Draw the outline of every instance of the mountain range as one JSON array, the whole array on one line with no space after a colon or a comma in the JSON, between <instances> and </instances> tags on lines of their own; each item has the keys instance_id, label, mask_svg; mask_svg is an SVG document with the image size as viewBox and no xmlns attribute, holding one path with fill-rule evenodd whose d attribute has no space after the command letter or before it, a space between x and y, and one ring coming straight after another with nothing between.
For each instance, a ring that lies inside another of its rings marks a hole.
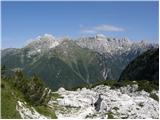
<instances>
[{"instance_id":1,"label":"mountain range","mask_svg":"<svg viewBox=\"0 0 160 120\"><path fill-rule=\"evenodd\" d=\"M29 75L37 74L45 83L48 86L53 90L57 90L58 88L63 87L67 89L84 85L90 85L96 83L100 81L111 80L118 80L122 72L129 63L138 56L150 49L154 48L158 48L158 44L147 43L143 41L138 42L134 42L125 38L111 38L101 34L98 34L94 36L88 37L81 37L77 39L65 38L58 39L53 36L49 34L45 34L42 36L40 36L32 40L32 41L22 48L8 48L1 51L1 56L2 58L1 63L7 67L11 71L19 69Z\"/></svg>"}]
</instances>

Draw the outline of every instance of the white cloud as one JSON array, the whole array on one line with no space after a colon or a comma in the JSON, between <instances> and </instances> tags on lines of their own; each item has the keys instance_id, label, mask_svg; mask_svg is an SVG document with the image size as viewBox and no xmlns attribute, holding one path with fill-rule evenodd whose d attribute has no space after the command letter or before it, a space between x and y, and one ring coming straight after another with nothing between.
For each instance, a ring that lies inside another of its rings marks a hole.
<instances>
[{"instance_id":1,"label":"white cloud","mask_svg":"<svg viewBox=\"0 0 160 120\"><path fill-rule=\"evenodd\" d=\"M90 33L94 34L92 33L105 32L120 32L124 31L124 29L120 27L115 26L106 24L102 24L104 25L100 25L93 27L87 28L83 27L85 26L81 27L81 32L83 33L87 33L92 34Z\"/></svg>"},{"instance_id":2,"label":"white cloud","mask_svg":"<svg viewBox=\"0 0 160 120\"><path fill-rule=\"evenodd\" d=\"M100 25L93 28L94 29L98 31L102 31L115 32L120 32L125 30L122 28L111 25L107 25L103 24L105 25Z\"/></svg>"}]
</instances>

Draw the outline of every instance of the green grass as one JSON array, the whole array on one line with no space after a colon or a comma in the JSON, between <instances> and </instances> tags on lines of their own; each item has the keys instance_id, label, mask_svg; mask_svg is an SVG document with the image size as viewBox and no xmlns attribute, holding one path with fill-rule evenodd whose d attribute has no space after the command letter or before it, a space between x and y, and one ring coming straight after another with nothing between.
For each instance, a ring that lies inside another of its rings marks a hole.
<instances>
[{"instance_id":1,"label":"green grass","mask_svg":"<svg viewBox=\"0 0 160 120\"><path fill-rule=\"evenodd\" d=\"M113 113L110 111L106 114L108 115L108 119L114 119Z\"/></svg>"},{"instance_id":2,"label":"green grass","mask_svg":"<svg viewBox=\"0 0 160 120\"><path fill-rule=\"evenodd\" d=\"M34 106L34 107L37 111L38 112L43 115L51 118L52 119L56 119L57 118L55 114L55 112L53 108L50 108L46 106Z\"/></svg>"},{"instance_id":3,"label":"green grass","mask_svg":"<svg viewBox=\"0 0 160 120\"><path fill-rule=\"evenodd\" d=\"M19 119L21 118L19 113L18 112L17 110L16 112L16 107L17 99L19 99L15 97L18 95L20 96L20 93L19 93L11 87L10 86L8 83L2 80L1 81L1 85L2 83L4 87L1 89L1 118L4 119Z\"/></svg>"},{"instance_id":4,"label":"green grass","mask_svg":"<svg viewBox=\"0 0 160 120\"><path fill-rule=\"evenodd\" d=\"M16 105L18 100L25 101L27 101L27 104L29 107L33 106L37 111L38 112L43 115L46 116L51 117L49 118L55 119L56 117L55 112L53 108L49 108L48 106L41 105L43 106L38 105L40 106L35 106L25 99L24 95L19 91L15 88L14 88L10 82L7 82L7 80L3 80L2 78L1 83L1 118L4 119L21 119L19 112L16 109ZM58 94L54 94L53 97L54 98L58 98L59 96Z\"/></svg>"},{"instance_id":5,"label":"green grass","mask_svg":"<svg viewBox=\"0 0 160 120\"><path fill-rule=\"evenodd\" d=\"M150 93L154 90L159 90L159 85L158 84L153 82L154 81L141 80L142 81L137 81L138 83L138 87L139 85L138 89L139 91L143 90Z\"/></svg>"}]
</instances>

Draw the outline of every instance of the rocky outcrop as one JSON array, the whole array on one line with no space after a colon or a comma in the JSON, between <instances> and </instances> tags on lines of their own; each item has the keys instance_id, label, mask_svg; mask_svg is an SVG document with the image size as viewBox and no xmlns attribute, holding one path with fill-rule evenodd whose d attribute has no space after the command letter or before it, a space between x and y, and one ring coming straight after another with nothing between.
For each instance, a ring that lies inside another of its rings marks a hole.
<instances>
[{"instance_id":1,"label":"rocky outcrop","mask_svg":"<svg viewBox=\"0 0 160 120\"><path fill-rule=\"evenodd\" d=\"M61 98L57 99L58 104L56 114L58 118L82 118L80 119L89 118L103 118L108 119L106 118L113 119L111 118L122 119L150 119L148 118L158 119L159 117L159 105L158 101L155 100L150 97L150 93L143 91L137 91L138 87L139 86L135 83L136 84L125 86L127 87L122 87L119 89L112 89L111 90L109 86L100 85L94 88L90 89L83 88L76 91L68 91L62 88L58 91L57 92L64 98ZM100 105L100 109L97 111L93 105L97 100L100 93L103 100L102 100ZM156 93L158 92L157 90Z\"/></svg>"},{"instance_id":2,"label":"rocky outcrop","mask_svg":"<svg viewBox=\"0 0 160 120\"><path fill-rule=\"evenodd\" d=\"M95 110L98 111L100 110L102 100L103 100L101 97L102 94L99 94L99 96L97 100L94 104Z\"/></svg>"},{"instance_id":3,"label":"rocky outcrop","mask_svg":"<svg viewBox=\"0 0 160 120\"><path fill-rule=\"evenodd\" d=\"M36 111L33 107L29 107L29 104L28 106L26 102L17 101L16 110L19 112L22 119L51 119L46 117L47 116L42 115Z\"/></svg>"}]
</instances>

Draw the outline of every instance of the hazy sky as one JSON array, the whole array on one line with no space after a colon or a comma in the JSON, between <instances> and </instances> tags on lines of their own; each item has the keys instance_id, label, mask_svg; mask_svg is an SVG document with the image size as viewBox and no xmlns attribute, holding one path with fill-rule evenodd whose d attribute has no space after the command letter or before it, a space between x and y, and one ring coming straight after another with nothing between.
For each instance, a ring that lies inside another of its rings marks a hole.
<instances>
[{"instance_id":1,"label":"hazy sky","mask_svg":"<svg viewBox=\"0 0 160 120\"><path fill-rule=\"evenodd\" d=\"M141 40L146 40L152 42L158 42L158 2L154 1L154 2L149 1L147 2L140 2L136 1L132 2L109 2L104 2L2 2L2 48L15 47L20 47L24 46L29 39L37 37L38 35L42 35L46 33L52 34L56 37L64 36L77 37L84 35L91 35L99 33L103 33L107 36L116 37L127 37L134 41Z\"/></svg>"}]
</instances>

